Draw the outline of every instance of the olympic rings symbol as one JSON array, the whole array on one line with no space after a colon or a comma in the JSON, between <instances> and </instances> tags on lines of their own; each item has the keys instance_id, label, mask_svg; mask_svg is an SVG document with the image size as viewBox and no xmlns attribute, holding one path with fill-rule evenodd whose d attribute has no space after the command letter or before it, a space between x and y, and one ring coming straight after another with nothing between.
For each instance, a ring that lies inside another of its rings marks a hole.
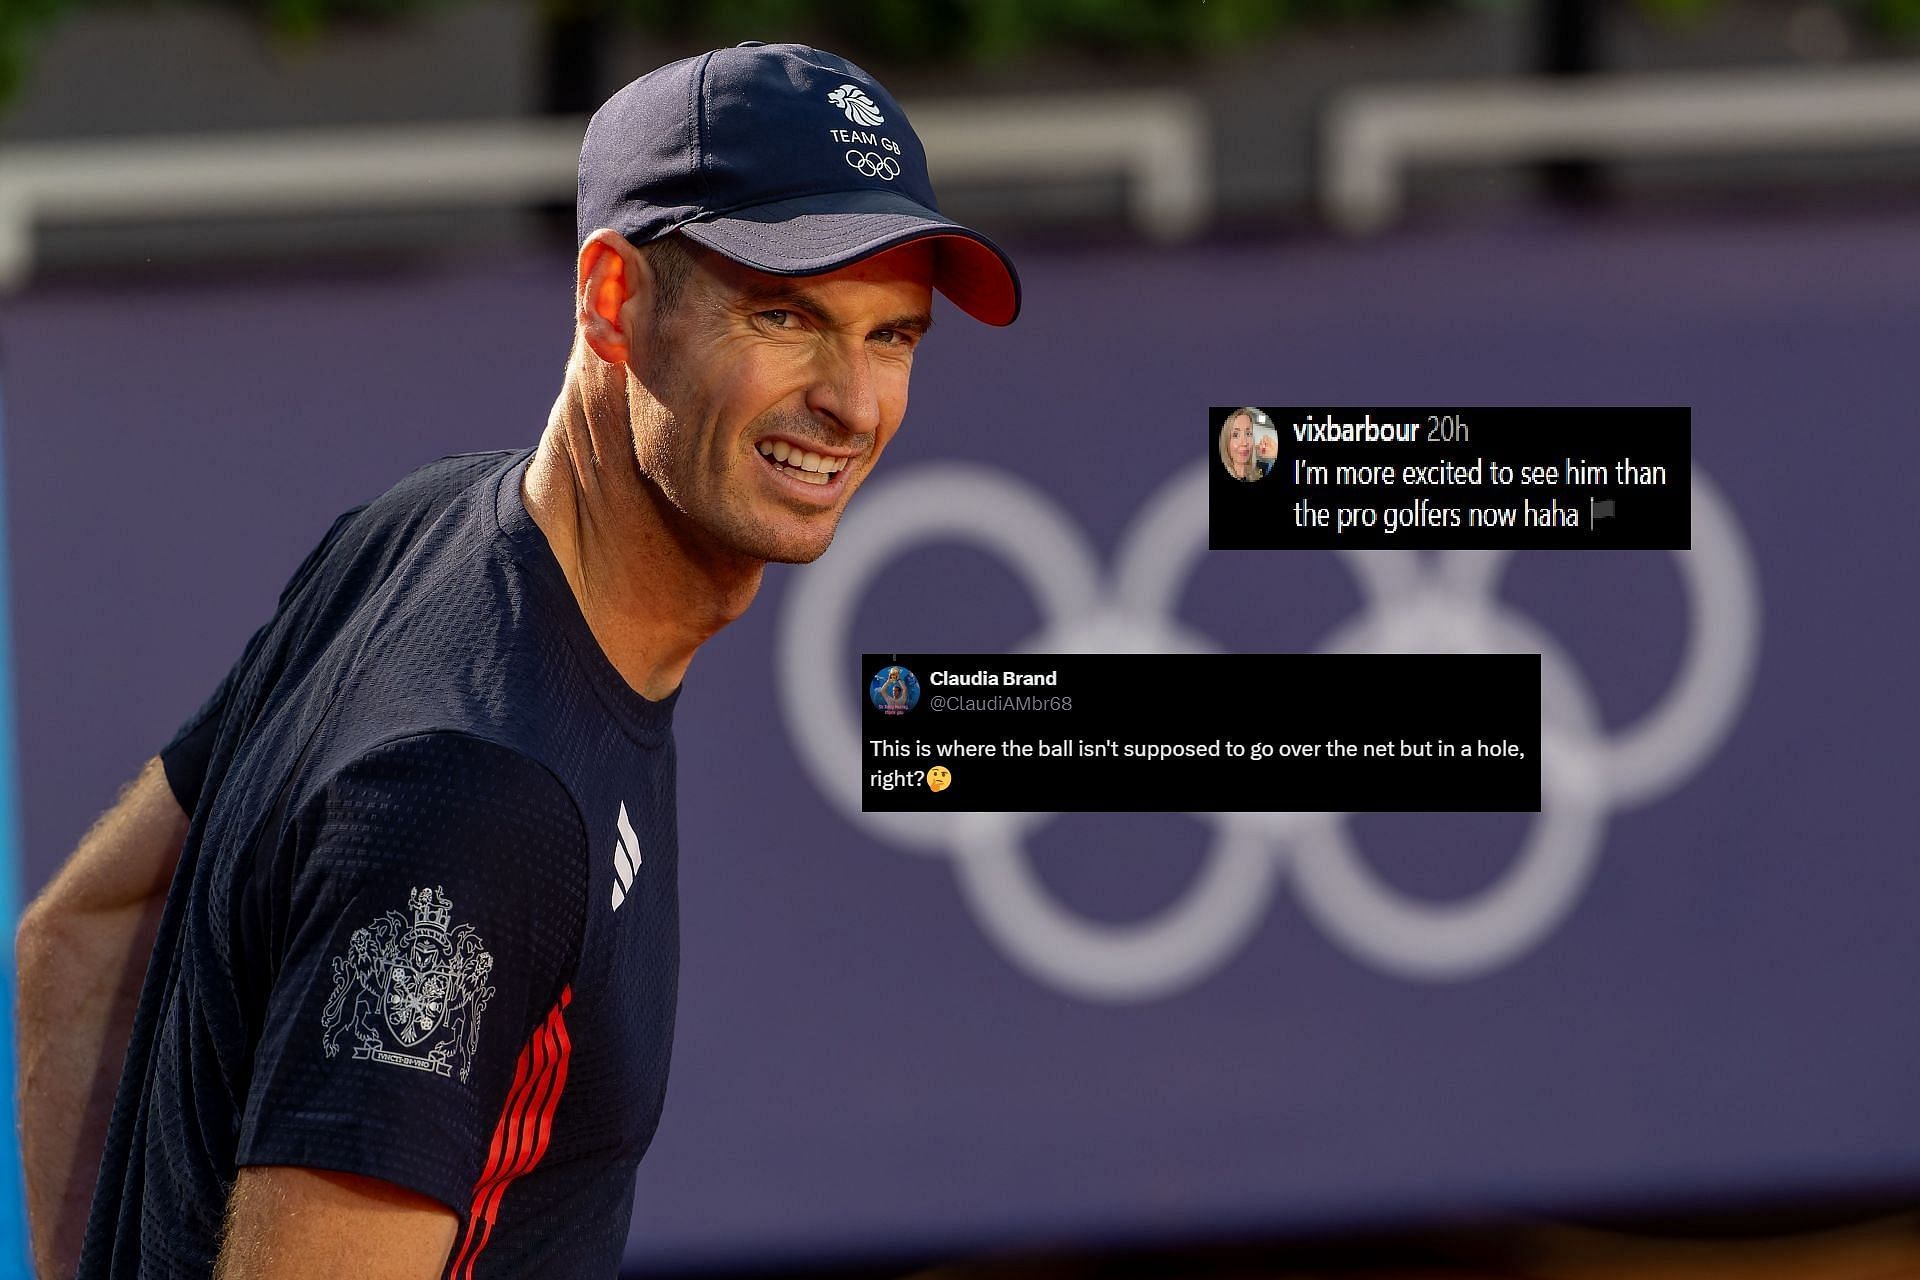
<instances>
[{"instance_id":1,"label":"olympic rings symbol","mask_svg":"<svg viewBox=\"0 0 1920 1280\"><path fill-rule=\"evenodd\" d=\"M855 609L887 563L924 542L968 543L1001 557L1034 598L1044 622L1022 648L1042 652L1205 652L1220 648L1174 618L1179 595L1207 545L1205 464L1178 474L1147 502L1121 540L1109 576L1082 532L1050 497L1008 472L942 463L870 491L842 523L833 551L796 580L779 621L776 659L782 712L797 755L821 794L853 824L902 850L951 858L964 898L991 941L1035 980L1071 996L1117 1003L1163 998L1193 986L1223 965L1252 934L1284 873L1309 918L1347 953L1385 973L1413 980L1462 980L1493 972L1537 946L1571 910L1595 868L1610 813L1648 803L1677 789L1721 747L1747 697L1757 658L1760 614L1756 575L1741 527L1725 497L1696 465L1691 476L1692 550L1673 552L1687 596L1688 633L1677 673L1661 702L1635 723L1608 734L1584 678L1559 642L1497 598L1509 551L1335 552L1359 585L1363 608L1316 646L1319 652L1528 652L1542 655L1542 808L1511 865L1496 882L1469 899L1440 903L1403 896L1371 871L1341 813L1195 814L1213 829L1206 863L1182 897L1149 920L1121 925L1090 921L1062 907L1039 881L1024 846L1052 814L865 814L859 808L857 699L817 673L844 666Z\"/></svg>"},{"instance_id":2,"label":"olympic rings symbol","mask_svg":"<svg viewBox=\"0 0 1920 1280\"><path fill-rule=\"evenodd\" d=\"M891 182L901 171L901 165L891 156L882 156L877 153L857 150L848 150L845 154L845 161L863 176L882 178Z\"/></svg>"}]
</instances>

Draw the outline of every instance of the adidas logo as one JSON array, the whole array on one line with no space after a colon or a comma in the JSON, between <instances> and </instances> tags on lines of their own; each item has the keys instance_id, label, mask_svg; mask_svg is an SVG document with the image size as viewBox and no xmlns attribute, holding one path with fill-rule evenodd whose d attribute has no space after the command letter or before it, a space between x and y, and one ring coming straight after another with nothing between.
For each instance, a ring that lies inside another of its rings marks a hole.
<instances>
[{"instance_id":1,"label":"adidas logo","mask_svg":"<svg viewBox=\"0 0 1920 1280\"><path fill-rule=\"evenodd\" d=\"M621 803L617 818L617 836L614 853L614 865L616 878L611 897L612 908L617 911L626 899L642 859L640 845L631 825L624 803Z\"/></svg>"}]
</instances>

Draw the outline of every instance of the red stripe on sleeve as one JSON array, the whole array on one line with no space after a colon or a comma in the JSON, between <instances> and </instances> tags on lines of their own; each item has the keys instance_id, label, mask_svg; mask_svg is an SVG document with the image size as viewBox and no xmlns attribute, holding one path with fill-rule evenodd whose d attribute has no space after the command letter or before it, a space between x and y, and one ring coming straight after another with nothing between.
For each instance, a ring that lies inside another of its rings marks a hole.
<instances>
[{"instance_id":1,"label":"red stripe on sleeve","mask_svg":"<svg viewBox=\"0 0 1920 1280\"><path fill-rule=\"evenodd\" d=\"M492 1138L488 1162L476 1184L474 1205L477 1210L485 1196L506 1176L518 1160L520 1133L529 1102L548 1068L547 1041L544 1024L532 1033L517 1060L515 1081L504 1104ZM459 1277L461 1267L476 1248L484 1223L479 1213L470 1210L466 1236L447 1275Z\"/></svg>"},{"instance_id":2,"label":"red stripe on sleeve","mask_svg":"<svg viewBox=\"0 0 1920 1280\"><path fill-rule=\"evenodd\" d=\"M476 1184L466 1234L445 1274L451 1280L472 1280L474 1265L489 1241L505 1191L515 1179L532 1170L544 1156L550 1143L552 1119L565 1085L572 1045L562 1013L572 1000L569 986L520 1052L515 1075L491 1141L487 1164Z\"/></svg>"}]
</instances>

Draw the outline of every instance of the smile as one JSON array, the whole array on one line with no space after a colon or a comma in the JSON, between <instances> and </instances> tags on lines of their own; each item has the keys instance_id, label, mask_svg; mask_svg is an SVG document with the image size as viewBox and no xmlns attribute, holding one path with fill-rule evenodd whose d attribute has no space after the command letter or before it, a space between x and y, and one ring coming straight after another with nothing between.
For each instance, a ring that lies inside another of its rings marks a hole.
<instances>
[{"instance_id":1,"label":"smile","mask_svg":"<svg viewBox=\"0 0 1920 1280\"><path fill-rule=\"evenodd\" d=\"M775 471L799 482L823 487L832 483L833 477L847 466L851 457L823 456L816 452L801 449L785 440L762 440L756 446L761 455L769 460Z\"/></svg>"}]
</instances>

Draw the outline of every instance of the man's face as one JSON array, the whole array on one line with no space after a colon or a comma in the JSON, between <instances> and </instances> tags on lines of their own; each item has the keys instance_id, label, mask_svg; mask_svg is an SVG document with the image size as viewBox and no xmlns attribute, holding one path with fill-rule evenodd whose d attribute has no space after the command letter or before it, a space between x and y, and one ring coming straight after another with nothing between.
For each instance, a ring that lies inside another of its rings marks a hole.
<instances>
[{"instance_id":1,"label":"man's face","mask_svg":"<svg viewBox=\"0 0 1920 1280\"><path fill-rule=\"evenodd\" d=\"M831 273L797 278L765 274L696 249L696 266L672 311L652 321L650 339L633 357L633 376L648 395L630 394L638 464L698 535L755 560L809 562L825 551L851 494L864 480L903 421L914 351L930 323L933 248L924 244L908 245Z\"/></svg>"}]
</instances>

